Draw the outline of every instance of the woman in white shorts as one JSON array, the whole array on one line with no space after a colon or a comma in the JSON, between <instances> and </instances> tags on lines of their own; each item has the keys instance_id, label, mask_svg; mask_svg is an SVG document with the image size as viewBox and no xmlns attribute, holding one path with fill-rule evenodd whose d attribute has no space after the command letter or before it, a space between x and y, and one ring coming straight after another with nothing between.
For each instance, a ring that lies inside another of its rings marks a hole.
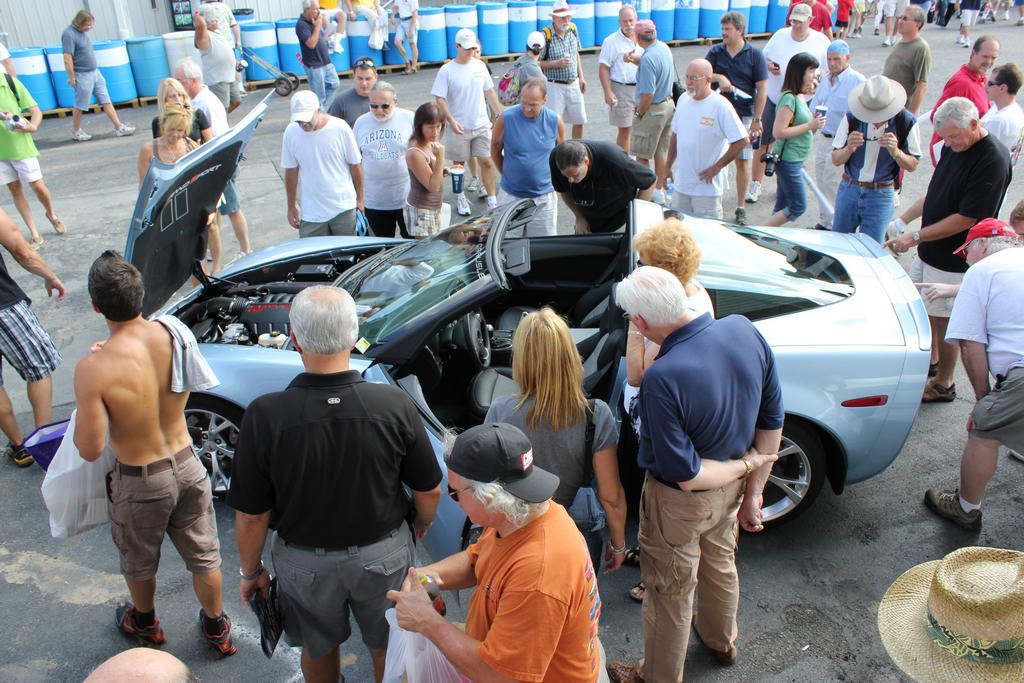
<instances>
[{"instance_id":1,"label":"woman in white shorts","mask_svg":"<svg viewBox=\"0 0 1024 683\"><path fill-rule=\"evenodd\" d=\"M436 103L429 102L418 106L414 116L414 128L406 154L410 180L410 188L404 208L404 217L409 235L422 240L442 230L441 220L443 191L442 186L446 170L444 166L444 147L440 140L444 130L444 116Z\"/></svg>"}]
</instances>

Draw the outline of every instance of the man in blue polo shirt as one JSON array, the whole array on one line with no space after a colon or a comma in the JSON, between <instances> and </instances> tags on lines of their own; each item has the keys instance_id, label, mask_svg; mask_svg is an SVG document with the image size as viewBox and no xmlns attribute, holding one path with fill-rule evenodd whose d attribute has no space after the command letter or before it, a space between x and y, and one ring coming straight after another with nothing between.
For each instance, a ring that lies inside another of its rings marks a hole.
<instances>
[{"instance_id":1,"label":"man in blue polo shirt","mask_svg":"<svg viewBox=\"0 0 1024 683\"><path fill-rule=\"evenodd\" d=\"M734 314L718 320L690 309L684 288L675 276L659 268L641 266L617 286L616 301L645 338L661 346L656 362L644 374L638 401L641 424L638 462L647 471L639 534L641 566L646 586L643 607L645 639L645 658L641 678L646 681L681 681L692 621L699 637L722 664L732 664L738 655L736 645L739 590L735 558L738 521L747 531L761 531L762 491L779 448L784 418L781 389L771 348L746 318ZM695 593L701 610L694 616L692 608Z\"/></svg>"},{"instance_id":2,"label":"man in blue polo shirt","mask_svg":"<svg viewBox=\"0 0 1024 683\"><path fill-rule=\"evenodd\" d=\"M310 89L318 95L322 109L330 99L341 83L331 60L327 45L326 35L329 24L327 16L321 11L318 0L303 0L303 12L296 21L295 29L299 42L301 56Z\"/></svg>"},{"instance_id":3,"label":"man in blue polo shirt","mask_svg":"<svg viewBox=\"0 0 1024 683\"><path fill-rule=\"evenodd\" d=\"M836 200L833 232L853 233L857 229L881 243L893 211L894 185L902 169L909 172L916 170L921 154L917 120L904 106L907 98L901 84L878 74L854 88L848 96L848 112L840 122L832 145L831 162L843 170Z\"/></svg>"},{"instance_id":4,"label":"man in blue polo shirt","mask_svg":"<svg viewBox=\"0 0 1024 683\"><path fill-rule=\"evenodd\" d=\"M753 143L760 138L763 129L761 121L767 98L768 73L766 60L760 50L745 40L746 18L741 12L731 11L722 16L721 23L723 42L715 45L709 50L705 58L711 64L714 73L713 80L719 87L719 92L729 100L748 132L749 143L735 161L737 201L734 217L737 224L746 225L746 210L744 203L750 180L750 162L754 154Z\"/></svg>"}]
</instances>

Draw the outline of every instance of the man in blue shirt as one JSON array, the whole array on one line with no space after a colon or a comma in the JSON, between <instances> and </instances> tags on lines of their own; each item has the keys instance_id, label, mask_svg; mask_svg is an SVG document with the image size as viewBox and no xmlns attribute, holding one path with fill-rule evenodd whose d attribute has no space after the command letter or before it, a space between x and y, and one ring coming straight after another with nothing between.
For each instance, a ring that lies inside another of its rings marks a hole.
<instances>
[{"instance_id":1,"label":"man in blue shirt","mask_svg":"<svg viewBox=\"0 0 1024 683\"><path fill-rule=\"evenodd\" d=\"M498 207L522 199L531 199L537 207L526 229L527 236L556 235L556 212L557 206L548 159L552 150L565 139L564 125L560 116L545 106L547 99L546 79L534 77L526 80L520 87L520 104L507 108L495 122L491 132L491 157L501 177L497 200Z\"/></svg>"},{"instance_id":2,"label":"man in blue shirt","mask_svg":"<svg viewBox=\"0 0 1024 683\"><path fill-rule=\"evenodd\" d=\"M310 89L318 95L322 109L340 85L337 73L330 58L325 33L329 24L327 16L321 11L318 0L303 0L303 10L296 22L295 29L299 42L301 56Z\"/></svg>"},{"instance_id":3,"label":"man in blue shirt","mask_svg":"<svg viewBox=\"0 0 1024 683\"><path fill-rule=\"evenodd\" d=\"M733 664L739 652L736 647L739 592L735 555L738 522L749 532L762 530L762 491L779 449L784 418L781 389L771 348L747 319L736 314L719 320L690 310L684 288L675 276L659 268L641 266L617 286L616 301L644 337L661 346L656 362L645 372L638 398L641 424L638 462L647 471L639 534L641 566L646 586L644 602L645 659L641 676L644 681L681 681L692 622L700 638L722 664ZM698 615L692 610L695 593L700 606Z\"/></svg>"},{"instance_id":4,"label":"man in blue shirt","mask_svg":"<svg viewBox=\"0 0 1024 683\"><path fill-rule=\"evenodd\" d=\"M634 52L625 58L637 64L636 108L633 122L630 150L639 163L650 168L652 159L654 163L654 171L658 179L653 200L663 204L667 157L671 136L671 124L676 105L672 99L672 84L675 79L675 69L670 49L664 42L658 41L656 25L650 20L639 20L635 26L636 43L645 51L639 58Z\"/></svg>"},{"instance_id":5,"label":"man in blue shirt","mask_svg":"<svg viewBox=\"0 0 1024 683\"><path fill-rule=\"evenodd\" d=\"M854 88L865 81L865 77L849 66L851 57L849 45L844 40L835 40L828 46L827 55L828 72L821 80L813 97L807 105L813 112L817 106L826 109L826 118L814 150L815 162L815 175L819 189L834 208L840 179L840 169L831 161L832 143L841 121L848 111L847 98ZM823 204L819 209L818 229L826 229L832 226L833 214Z\"/></svg>"}]
</instances>

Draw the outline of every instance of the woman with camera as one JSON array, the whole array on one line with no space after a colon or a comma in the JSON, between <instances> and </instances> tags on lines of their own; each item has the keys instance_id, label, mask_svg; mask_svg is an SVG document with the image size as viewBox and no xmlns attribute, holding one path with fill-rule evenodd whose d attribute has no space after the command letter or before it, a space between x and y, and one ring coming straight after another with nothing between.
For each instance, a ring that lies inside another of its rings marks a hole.
<instances>
[{"instance_id":1,"label":"woman with camera","mask_svg":"<svg viewBox=\"0 0 1024 683\"><path fill-rule=\"evenodd\" d=\"M782 87L782 94L778 102L773 130L773 135L778 142L772 154L766 154L761 159L766 162L765 176L775 174L777 181L777 195L773 213L765 224L769 226L781 226L801 216L807 209L807 197L802 176L803 164L811 153L814 132L820 129L823 123L823 117L813 116L802 96L813 92L819 62L813 55L803 52L794 56L788 63Z\"/></svg>"}]
</instances>

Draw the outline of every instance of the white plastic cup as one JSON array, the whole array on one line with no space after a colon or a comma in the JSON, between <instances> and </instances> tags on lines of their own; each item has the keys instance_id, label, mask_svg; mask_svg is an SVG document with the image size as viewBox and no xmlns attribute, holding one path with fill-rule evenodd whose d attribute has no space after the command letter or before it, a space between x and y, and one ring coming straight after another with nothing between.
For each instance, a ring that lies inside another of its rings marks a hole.
<instances>
[{"instance_id":1,"label":"white plastic cup","mask_svg":"<svg viewBox=\"0 0 1024 683\"><path fill-rule=\"evenodd\" d=\"M815 116L820 117L826 117L828 113L829 109L826 105L817 105L815 108Z\"/></svg>"},{"instance_id":2,"label":"white plastic cup","mask_svg":"<svg viewBox=\"0 0 1024 683\"><path fill-rule=\"evenodd\" d=\"M460 194L463 190L464 172L464 168L460 166L452 166L449 171L452 181L452 190L454 194Z\"/></svg>"}]
</instances>

